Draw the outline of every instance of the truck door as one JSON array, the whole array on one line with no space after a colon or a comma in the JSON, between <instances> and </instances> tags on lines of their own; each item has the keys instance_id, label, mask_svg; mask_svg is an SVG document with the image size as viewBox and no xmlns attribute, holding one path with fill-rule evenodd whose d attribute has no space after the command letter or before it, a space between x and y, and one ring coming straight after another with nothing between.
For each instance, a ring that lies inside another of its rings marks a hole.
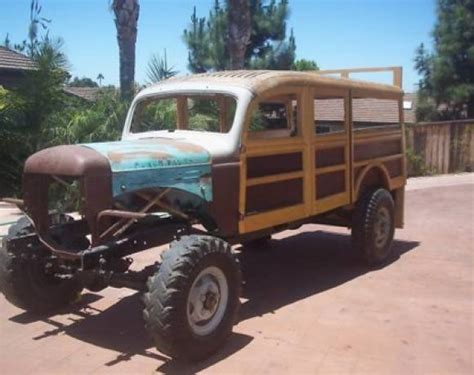
<instances>
[{"instance_id":1,"label":"truck door","mask_svg":"<svg viewBox=\"0 0 474 375\"><path fill-rule=\"evenodd\" d=\"M303 100L304 88L296 87L272 92L272 94L260 98L253 103L248 114L246 129L243 134L242 160L240 194L240 214L239 229L240 233L246 233L290 222L307 216L310 206L311 180L304 174L308 170L309 152L309 146L303 136L303 116L305 104Z\"/></svg>"}]
</instances>

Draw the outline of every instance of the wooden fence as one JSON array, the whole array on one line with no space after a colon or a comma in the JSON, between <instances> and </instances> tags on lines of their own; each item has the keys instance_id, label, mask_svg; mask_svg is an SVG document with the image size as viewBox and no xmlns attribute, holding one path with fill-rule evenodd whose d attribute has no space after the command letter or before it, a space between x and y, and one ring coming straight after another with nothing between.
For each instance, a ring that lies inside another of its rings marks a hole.
<instances>
[{"instance_id":1,"label":"wooden fence","mask_svg":"<svg viewBox=\"0 0 474 375\"><path fill-rule=\"evenodd\" d=\"M408 175L432 174L449 173L467 171L472 171L474 166L474 119L464 120L410 124L406 126L406 135L408 158Z\"/></svg>"}]
</instances>

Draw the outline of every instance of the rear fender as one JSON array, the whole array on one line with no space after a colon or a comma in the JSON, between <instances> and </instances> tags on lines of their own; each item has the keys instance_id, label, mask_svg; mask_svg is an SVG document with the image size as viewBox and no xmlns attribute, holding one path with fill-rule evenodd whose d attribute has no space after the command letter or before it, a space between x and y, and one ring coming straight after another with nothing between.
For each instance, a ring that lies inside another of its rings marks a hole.
<instances>
[{"instance_id":1,"label":"rear fender","mask_svg":"<svg viewBox=\"0 0 474 375\"><path fill-rule=\"evenodd\" d=\"M381 163L371 163L363 169L358 178L355 185L355 197L359 198L364 192L367 188L374 187L382 187L390 191L390 181L389 174L385 166Z\"/></svg>"}]
</instances>

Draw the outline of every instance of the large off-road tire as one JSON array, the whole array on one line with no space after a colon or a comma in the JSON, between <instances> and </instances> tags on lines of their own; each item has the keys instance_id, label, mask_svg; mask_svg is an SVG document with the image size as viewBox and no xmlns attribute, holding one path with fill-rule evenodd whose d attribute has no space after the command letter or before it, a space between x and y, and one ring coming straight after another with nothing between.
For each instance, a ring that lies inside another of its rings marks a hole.
<instances>
[{"instance_id":1,"label":"large off-road tire","mask_svg":"<svg viewBox=\"0 0 474 375\"><path fill-rule=\"evenodd\" d=\"M358 200L353 216L352 229L352 246L366 263L370 265L379 265L387 261L392 254L392 242L395 228L394 223L394 202L390 193L382 188L369 191Z\"/></svg>"},{"instance_id":2,"label":"large off-road tire","mask_svg":"<svg viewBox=\"0 0 474 375\"><path fill-rule=\"evenodd\" d=\"M143 314L146 327L159 351L171 357L186 360L196 360L203 359L219 349L232 331L240 304L241 274L239 264L228 243L221 239L210 236L192 235L184 236L170 244L170 248L162 256L162 262L154 275L148 279L147 290L143 297L145 306Z\"/></svg>"},{"instance_id":3,"label":"large off-road tire","mask_svg":"<svg viewBox=\"0 0 474 375\"><path fill-rule=\"evenodd\" d=\"M10 227L7 236L4 237L0 248L0 290L5 296L7 300L16 306L25 310L37 313L44 313L57 310L67 305L77 298L83 287L75 279L62 280L50 275L45 272L48 253L47 249L41 248L33 249L26 253L8 248L8 239L32 233L33 229L27 218L20 218L18 222ZM26 255L33 252L33 256Z\"/></svg>"}]
</instances>

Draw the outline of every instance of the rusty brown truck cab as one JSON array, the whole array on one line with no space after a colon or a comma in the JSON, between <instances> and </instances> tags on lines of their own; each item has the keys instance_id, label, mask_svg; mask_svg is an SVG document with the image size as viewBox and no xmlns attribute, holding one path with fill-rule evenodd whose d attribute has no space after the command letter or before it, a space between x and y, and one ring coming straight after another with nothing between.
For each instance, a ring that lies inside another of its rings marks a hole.
<instances>
[{"instance_id":1,"label":"rusty brown truck cab","mask_svg":"<svg viewBox=\"0 0 474 375\"><path fill-rule=\"evenodd\" d=\"M0 289L7 299L23 309L41 312L61 307L72 301L83 288L96 291L109 286L134 288L143 292L145 324L158 349L171 356L192 359L203 358L219 348L231 332L239 302L241 275L232 244L243 243L243 250L262 245L274 233L312 222L351 228L353 247L368 264L380 264L393 256L391 244L395 228L403 225L404 189L406 178L401 80L401 69L390 68L394 74L394 85L381 85L347 79L349 71L340 72L345 78L328 77L322 72L232 71L203 74L171 79L145 89L135 97L127 117L121 141L52 147L32 155L25 163L22 202L15 201L26 215L9 230L0 249ZM137 272L129 270L131 254L167 243L171 244L157 263ZM51 210L51 205L58 196L75 203L75 215Z\"/></svg>"}]
</instances>

